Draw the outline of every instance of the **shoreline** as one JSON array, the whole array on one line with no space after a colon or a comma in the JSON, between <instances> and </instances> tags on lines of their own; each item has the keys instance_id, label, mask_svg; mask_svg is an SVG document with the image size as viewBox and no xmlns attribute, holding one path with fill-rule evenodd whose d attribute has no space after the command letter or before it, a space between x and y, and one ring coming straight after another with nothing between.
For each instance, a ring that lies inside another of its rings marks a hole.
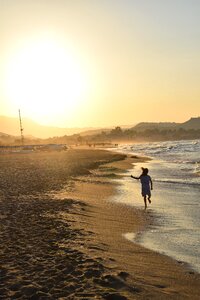
<instances>
[{"instance_id":1,"label":"shoreline","mask_svg":"<svg viewBox=\"0 0 200 300\"><path fill-rule=\"evenodd\" d=\"M198 206L197 209L197 213L191 218L191 212L187 199L190 199L190 203L193 203L193 207L198 204L198 201L194 202L194 191L186 187L184 190L178 183L172 190L172 186L155 179L159 178L160 174L168 176L168 169L173 170L172 168L166 168L166 164L161 162L158 160L152 160L144 165L139 163L135 168L136 175L140 170L141 166L150 168L155 184L155 191L153 191L152 206L152 210L149 206L149 213L153 213L156 223L149 226L148 230L144 232L144 234L138 236L136 240L139 244L152 250L168 256L172 258L192 272L200 273L198 245ZM135 198L139 198L138 185L137 183L130 184L129 182L125 182L125 186L122 190L122 194L124 194L125 190L132 188L135 192ZM139 201L135 199L134 206L139 208ZM127 200L129 201L130 196L127 191L125 195ZM133 239L129 234L128 238L133 241Z\"/></svg>"},{"instance_id":2,"label":"shoreline","mask_svg":"<svg viewBox=\"0 0 200 300\"><path fill-rule=\"evenodd\" d=\"M170 257L182 264L188 269L195 272L200 273L200 265L198 259L199 255L198 244L198 201L194 200L195 191L190 189L190 192L187 188L183 189L178 180L176 182L175 178L179 178L173 165L166 167L166 161L155 157L152 157L144 163L139 163L135 165L134 173L139 174L141 167L145 167L150 168L154 183L156 188L153 192L153 207L148 210L154 214L154 220L155 224L150 225L147 231L145 231L143 235L136 236L130 233L126 236L130 241L134 241L147 248ZM116 197L116 202L125 202L129 205L133 205L138 208L141 209L138 183L131 183L125 177L124 184L119 192L120 196ZM174 192L168 181L162 181L164 175L167 177L174 176L176 192ZM190 201L197 210L197 214L193 212L191 207L187 203L187 199L190 199ZM118 151L118 153L128 154L130 155L135 154L131 151L127 151L128 147L127 146L126 151ZM128 170L128 178L132 171L132 170ZM193 188L194 184L195 183L191 183ZM156 180L161 177L161 179ZM196 197L198 200L198 195Z\"/></svg>"},{"instance_id":3,"label":"shoreline","mask_svg":"<svg viewBox=\"0 0 200 300\"><path fill-rule=\"evenodd\" d=\"M100 150L72 150L65 154L40 154L32 156L17 156L0 158L2 167L1 186L1 239L0 252L1 264L0 271L2 279L0 290L3 299L75 299L198 299L200 290L199 286L200 278L199 274L189 272L174 260L142 247L127 240L123 237L123 233L143 230L148 223L154 221L146 217L145 213L133 208L110 201L116 192L117 183L113 179L123 177L122 173L134 162L140 161L138 157L125 159L123 155Z\"/></svg>"},{"instance_id":4,"label":"shoreline","mask_svg":"<svg viewBox=\"0 0 200 300\"><path fill-rule=\"evenodd\" d=\"M129 206L114 202L110 200L115 193L116 184L110 178L106 185L111 187L112 192L108 188L100 198L95 201L93 195L95 190L99 196L102 190L101 183L105 191L105 182L97 183L95 181L90 182L80 181L76 183L76 186L72 193L67 193L67 195L81 198L89 207L88 215L85 218L86 228L91 229L98 237L98 241L108 246L107 251L117 264L117 269L121 268L121 272L127 273L127 282L137 290L136 294L129 295L127 299L145 299L148 297L155 299L185 299L190 298L198 300L199 290L198 283L200 279L199 274L190 270L185 264L180 263L174 259L166 255L155 252L129 240L123 236L130 231L136 233L147 230L148 224L154 222L152 216L146 215L145 212ZM121 173L129 169L135 163L149 160L146 158L134 157L132 160L130 157L124 161L120 161L106 164L103 168L109 171L116 167L115 173ZM91 220L95 217L95 225ZM132 254L136 262L132 262ZM151 272L149 274L149 268L151 268ZM107 211L105 216L103 212Z\"/></svg>"}]
</instances>

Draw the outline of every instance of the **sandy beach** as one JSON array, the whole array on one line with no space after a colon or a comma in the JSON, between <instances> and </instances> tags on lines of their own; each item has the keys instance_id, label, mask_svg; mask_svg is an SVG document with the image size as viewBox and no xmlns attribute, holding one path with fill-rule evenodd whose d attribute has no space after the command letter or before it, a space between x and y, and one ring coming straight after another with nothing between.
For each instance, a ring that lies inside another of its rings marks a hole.
<instances>
[{"instance_id":1,"label":"sandy beach","mask_svg":"<svg viewBox=\"0 0 200 300\"><path fill-rule=\"evenodd\" d=\"M103 150L73 149L66 152L54 153L11 154L0 156L1 167L0 172L0 235L1 239L0 250L0 299L122 299L199 299L200 291L200 275L186 268L180 263L168 257L149 250L127 240L122 236L128 232L137 232L145 229L150 223L155 221L144 212L128 206L111 202L112 195L116 193L116 183L113 179L120 178L121 174L132 167L133 163L140 162L145 158L131 157Z\"/></svg>"}]
</instances>

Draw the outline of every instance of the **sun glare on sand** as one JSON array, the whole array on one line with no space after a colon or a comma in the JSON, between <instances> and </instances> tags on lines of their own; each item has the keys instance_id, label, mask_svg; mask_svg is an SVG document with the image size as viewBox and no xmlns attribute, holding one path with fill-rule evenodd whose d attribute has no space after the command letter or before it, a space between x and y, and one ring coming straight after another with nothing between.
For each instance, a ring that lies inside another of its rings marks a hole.
<instances>
[{"instance_id":1,"label":"sun glare on sand","mask_svg":"<svg viewBox=\"0 0 200 300\"><path fill-rule=\"evenodd\" d=\"M22 109L23 113L28 117L36 118L39 122L44 123L50 119L55 117L65 113L67 117L74 113L83 100L86 94L87 84L87 77L84 73L79 64L76 57L67 49L63 47L57 42L50 40L39 40L28 44L18 51L14 55L10 61L7 73L6 87L9 100L11 101L12 105Z\"/></svg>"}]
</instances>

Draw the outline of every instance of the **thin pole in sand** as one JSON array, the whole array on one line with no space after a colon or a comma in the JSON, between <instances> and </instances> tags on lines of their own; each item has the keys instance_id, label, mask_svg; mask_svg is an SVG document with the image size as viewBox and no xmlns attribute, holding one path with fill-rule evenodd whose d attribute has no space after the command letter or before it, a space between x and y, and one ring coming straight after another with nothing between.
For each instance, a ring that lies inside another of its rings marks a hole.
<instances>
[{"instance_id":1,"label":"thin pole in sand","mask_svg":"<svg viewBox=\"0 0 200 300\"><path fill-rule=\"evenodd\" d=\"M19 117L20 127L21 137L21 141L22 147L24 145L24 141L23 130L24 130L22 126L22 122L20 110L19 108Z\"/></svg>"}]
</instances>

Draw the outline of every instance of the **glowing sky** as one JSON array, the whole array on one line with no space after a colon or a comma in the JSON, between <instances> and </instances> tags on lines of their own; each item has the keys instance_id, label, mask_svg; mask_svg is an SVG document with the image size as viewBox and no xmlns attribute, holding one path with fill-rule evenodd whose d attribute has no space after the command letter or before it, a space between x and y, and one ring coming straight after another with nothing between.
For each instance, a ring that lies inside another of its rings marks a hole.
<instances>
[{"instance_id":1,"label":"glowing sky","mask_svg":"<svg viewBox=\"0 0 200 300\"><path fill-rule=\"evenodd\" d=\"M17 117L19 107L24 116L44 124L67 127L104 126L128 124L133 124L142 121L168 121L183 122L191 117L200 116L200 0L39 0L0 0L0 43L1 47L0 64L0 103L1 115L13 116Z\"/></svg>"}]
</instances>

